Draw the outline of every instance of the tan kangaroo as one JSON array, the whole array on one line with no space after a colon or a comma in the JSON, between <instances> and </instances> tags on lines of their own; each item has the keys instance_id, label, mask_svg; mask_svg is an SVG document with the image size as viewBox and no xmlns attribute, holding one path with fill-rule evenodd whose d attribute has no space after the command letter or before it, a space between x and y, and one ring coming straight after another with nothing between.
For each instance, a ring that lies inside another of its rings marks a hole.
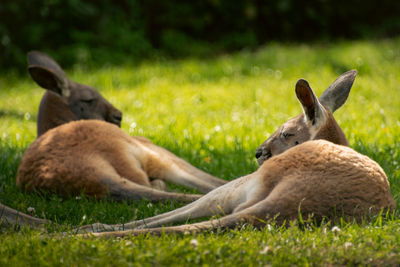
<instances>
[{"instance_id":1,"label":"tan kangaroo","mask_svg":"<svg viewBox=\"0 0 400 267\"><path fill-rule=\"evenodd\" d=\"M31 76L36 83L47 90L40 103L37 125L38 137L25 152L18 170L17 185L26 191L39 190L51 191L61 195L77 195L81 193L100 198L108 195L115 200L126 200L147 199L157 201L170 199L185 201L192 201L197 199L202 195L176 193L159 190L165 187L164 180L206 192L226 183L225 181L210 175L198 169L166 150L155 145L145 138L141 137L131 137L119 128L122 117L122 113L105 100L96 90L88 86L79 84L68 79L61 67L49 56L40 52L29 52L28 57L28 69ZM10 213L12 209L4 209L4 213ZM14 216L15 212L9 215Z\"/></svg>"},{"instance_id":2,"label":"tan kangaroo","mask_svg":"<svg viewBox=\"0 0 400 267\"><path fill-rule=\"evenodd\" d=\"M122 236L131 234L173 232L196 232L208 229L235 227L238 223L247 222L255 226L261 226L270 218L275 218L279 224L298 218L300 213L305 218L311 215L318 220L325 217L333 219L337 216L359 220L378 213L382 209L393 209L395 205L385 173L376 162L346 146L348 144L342 131L332 116L332 112L341 106L346 100L356 75L356 71L350 71L339 77L323 94L318 101L306 80L299 80L296 85L296 94L303 108L304 113L282 125L257 151L256 155L261 166L256 172L232 181L210 192L198 200L178 209L153 217L118 225L94 224L81 227L77 232L90 232L113 231L93 234L97 236ZM167 224L214 215L224 215L220 218L198 223L178 226L160 227Z\"/></svg>"}]
</instances>

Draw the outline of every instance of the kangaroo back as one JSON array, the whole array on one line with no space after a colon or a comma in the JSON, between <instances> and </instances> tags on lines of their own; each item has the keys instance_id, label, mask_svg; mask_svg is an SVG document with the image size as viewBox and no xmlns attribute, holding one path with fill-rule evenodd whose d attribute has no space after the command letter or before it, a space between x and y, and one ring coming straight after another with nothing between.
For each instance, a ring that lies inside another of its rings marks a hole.
<instances>
[{"instance_id":1,"label":"kangaroo back","mask_svg":"<svg viewBox=\"0 0 400 267\"><path fill-rule=\"evenodd\" d=\"M319 99L315 95L308 82L303 79L298 80L295 87L296 95L303 108L303 113L296 117L286 122L277 129L256 151L256 157L260 165L266 160L287 150L292 147L309 140L315 140L322 139L330 141L336 144L348 146L348 142L342 130L337 123L333 116L333 112L342 106L346 102L357 72L353 70L342 74L339 78L326 89Z\"/></svg>"}]
</instances>

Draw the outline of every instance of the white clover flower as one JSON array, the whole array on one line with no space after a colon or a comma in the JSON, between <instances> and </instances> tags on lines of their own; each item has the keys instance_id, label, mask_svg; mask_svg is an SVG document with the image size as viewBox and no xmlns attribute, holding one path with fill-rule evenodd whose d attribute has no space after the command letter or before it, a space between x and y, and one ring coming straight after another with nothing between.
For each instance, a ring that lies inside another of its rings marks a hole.
<instances>
[{"instance_id":1,"label":"white clover flower","mask_svg":"<svg viewBox=\"0 0 400 267\"><path fill-rule=\"evenodd\" d=\"M194 239L190 240L190 245L195 248L197 248L199 244L198 240L197 239Z\"/></svg>"},{"instance_id":2,"label":"white clover flower","mask_svg":"<svg viewBox=\"0 0 400 267\"><path fill-rule=\"evenodd\" d=\"M347 249L352 247L354 245L350 242L346 242L344 245L345 248Z\"/></svg>"}]
</instances>

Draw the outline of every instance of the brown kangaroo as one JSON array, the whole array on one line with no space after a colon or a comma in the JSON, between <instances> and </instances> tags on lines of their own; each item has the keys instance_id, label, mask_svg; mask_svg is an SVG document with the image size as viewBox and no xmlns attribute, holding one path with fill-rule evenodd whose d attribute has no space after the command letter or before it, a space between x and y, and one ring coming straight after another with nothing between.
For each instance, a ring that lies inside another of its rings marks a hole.
<instances>
[{"instance_id":1,"label":"brown kangaroo","mask_svg":"<svg viewBox=\"0 0 400 267\"><path fill-rule=\"evenodd\" d=\"M275 218L279 224L299 218L299 214L306 218L310 216L319 220L325 217L333 219L337 216L359 220L378 213L383 209L393 209L395 205L386 175L380 166L369 158L347 147L348 143L342 131L331 114L345 102L356 75L356 71L350 71L339 77L323 94L318 101L306 80L299 80L296 85L296 94L303 107L303 114L283 124L257 151L256 156L261 166L256 172L232 181L210 192L198 200L178 209L153 217L124 224L110 225L97 223L79 228L76 232L90 232L113 231L93 234L97 236L120 236L145 233L159 234L163 232L196 232L209 229L235 227L238 223L247 222L255 226L261 226L270 218ZM198 223L167 227L160 227L167 224L214 215L224 215L220 218Z\"/></svg>"},{"instance_id":2,"label":"brown kangaroo","mask_svg":"<svg viewBox=\"0 0 400 267\"><path fill-rule=\"evenodd\" d=\"M61 67L49 56L40 52L29 52L28 57L28 69L31 76L40 86L47 90L40 103L37 125L37 131L38 137L25 152L18 170L17 179L17 185L26 191L43 190L55 192L61 195L76 195L82 193L100 198L108 195L115 200L126 200L147 199L157 201L170 199L185 201L192 201L198 199L202 195L167 192L157 189L164 189L166 184L162 181L167 181L193 188L203 192L208 192L227 182L210 175L198 169L166 150L155 145L145 138L141 137L131 137L119 128L122 117L122 113L105 100L96 90L88 86L79 84L68 79ZM3 217L11 219L16 216L17 211L8 208L3 210Z\"/></svg>"}]
</instances>

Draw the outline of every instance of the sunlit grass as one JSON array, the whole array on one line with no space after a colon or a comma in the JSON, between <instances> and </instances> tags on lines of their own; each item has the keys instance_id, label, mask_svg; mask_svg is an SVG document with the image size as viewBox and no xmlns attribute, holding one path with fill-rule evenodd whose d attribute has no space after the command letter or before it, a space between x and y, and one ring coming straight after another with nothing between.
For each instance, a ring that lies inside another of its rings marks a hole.
<instances>
[{"instance_id":1,"label":"sunlit grass","mask_svg":"<svg viewBox=\"0 0 400 267\"><path fill-rule=\"evenodd\" d=\"M299 78L305 78L319 96L342 72L357 68L358 74L347 103L334 114L349 140L352 147L378 161L388 175L393 196L399 205L400 195L400 111L400 39L377 42L341 42L333 44L287 45L272 43L256 51L242 51L234 54L205 59L164 60L119 66L101 66L93 70L79 64L66 72L73 80L95 87L118 108L124 112L122 129L132 135L142 135L182 157L201 169L228 180L250 173L258 168L253 155L256 149L282 122L302 112L294 93L294 85ZM303 229L293 226L287 229L256 231L249 229L243 231L182 237L164 236L160 238L142 237L110 241L60 237L56 234L48 236L29 231L18 233L8 231L0 235L0 264L21 265L25 262L35 265L63 263L73 266L86 261L90 265L126 265L130 263L159 265L176 264L228 264L232 261L235 265L294 264L393 264L400 261L398 248L393 245L400 240L400 220L396 217L380 225L348 225L338 234L331 234L331 226ZM0 202L26 212L28 207L35 207L36 216L48 218L64 225L77 225L100 221L108 223L126 222L134 218L143 218L179 207L182 203L115 203L108 200L98 201L84 198L62 199L53 195L24 194L15 185L16 171L23 152L36 136L36 114L43 91L26 76L18 77L11 73L0 77ZM198 239L199 247L192 247L189 241L194 238ZM40 255L32 262L31 254Z\"/></svg>"}]
</instances>

